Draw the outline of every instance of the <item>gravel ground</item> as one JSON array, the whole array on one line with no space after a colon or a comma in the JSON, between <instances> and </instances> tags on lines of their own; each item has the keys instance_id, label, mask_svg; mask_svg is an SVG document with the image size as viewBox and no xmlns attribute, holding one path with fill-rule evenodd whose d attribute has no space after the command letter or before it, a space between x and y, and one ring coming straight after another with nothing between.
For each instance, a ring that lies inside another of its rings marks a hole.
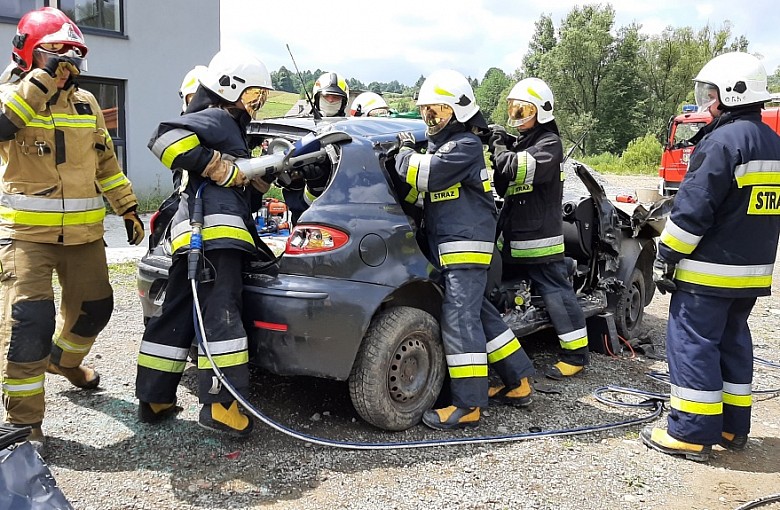
<instances>
[{"instance_id":1,"label":"gravel ground","mask_svg":"<svg viewBox=\"0 0 780 510\"><path fill-rule=\"evenodd\" d=\"M112 265L116 306L112 319L86 360L102 373L101 391L89 393L71 389L63 378L47 378L47 417L44 427L50 438L47 462L64 493L77 509L240 508L310 509L332 508L387 509L732 509L755 498L780 492L780 402L774 396L755 396L753 431L746 452L733 453L717 449L708 465L669 457L645 448L638 439L639 425L598 433L509 443L390 451L355 452L315 446L289 438L260 424L251 439L240 442L212 435L198 427L195 370L189 365L177 396L184 409L174 421L155 427L137 423L134 389L136 355L143 330L132 262ZM560 393L539 393L529 410L489 407L478 430L450 434L433 432L421 425L402 433L383 433L362 422L350 404L346 383L307 378L282 378L257 371L253 376L252 402L272 418L308 434L349 441L403 441L525 432L534 427L550 430L626 420L644 413L604 406L591 397L594 389L609 383L665 392L664 385L646 377L648 370L667 370L664 361L626 351L615 358L596 354L587 372L555 387ZM780 274L775 274L775 296L760 299L751 319L757 356L780 362ZM669 297L657 294L645 312L645 333L662 355ZM555 359L555 341L547 334L523 339L538 368ZM607 176L609 184L628 190L655 186L656 178ZM756 388L780 388L780 373L757 368ZM780 509L780 504L762 507Z\"/></svg>"}]
</instances>

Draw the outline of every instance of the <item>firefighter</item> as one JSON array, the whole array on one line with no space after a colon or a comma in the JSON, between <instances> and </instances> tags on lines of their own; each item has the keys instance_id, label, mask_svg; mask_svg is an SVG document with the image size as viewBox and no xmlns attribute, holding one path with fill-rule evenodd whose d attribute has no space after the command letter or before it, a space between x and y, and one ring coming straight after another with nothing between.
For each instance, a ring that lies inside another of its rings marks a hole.
<instances>
[{"instance_id":1,"label":"firefighter","mask_svg":"<svg viewBox=\"0 0 780 510\"><path fill-rule=\"evenodd\" d=\"M501 129L494 129L489 141L489 149L495 170L494 179L497 192L505 198L499 221L500 240L505 280L529 278L543 299L561 346L560 361L544 370L547 377L557 380L580 373L589 360L588 340L585 319L574 292L565 260L561 207L563 192L563 150L558 128L553 116L554 98L549 86L540 78L526 78L517 83L508 94L508 125L517 128L520 134L516 141L511 138Z\"/></svg>"},{"instance_id":2,"label":"firefighter","mask_svg":"<svg viewBox=\"0 0 780 510\"><path fill-rule=\"evenodd\" d=\"M106 326L114 307L103 240L104 195L116 213L123 216L128 228L128 242L138 245L144 237L144 227L136 212L137 202L130 183L119 166L100 106L93 95L74 83L84 66L88 49L79 29L61 10L45 7L25 14L19 21L12 51L13 61L4 75L6 81L0 85L0 157L3 169L0 178L0 276L5 304L0 329L0 348L4 354L1 369L6 423L32 426L31 442L42 449L45 439L41 426L44 418L44 372L65 376L74 386L91 391L98 387L101 378L94 369L81 365L101 330ZM52 276L55 270L62 290L60 310L56 320Z\"/></svg>"},{"instance_id":3,"label":"firefighter","mask_svg":"<svg viewBox=\"0 0 780 510\"><path fill-rule=\"evenodd\" d=\"M308 165L300 171L300 176L287 185L282 187L283 196L291 214L291 223L296 225L301 215L324 191L330 178L332 166L331 161L326 161L318 165ZM336 73L332 72L322 74L315 82L312 93L314 107L324 117L344 117L349 97L349 88L345 79Z\"/></svg>"},{"instance_id":4,"label":"firefighter","mask_svg":"<svg viewBox=\"0 0 780 510\"><path fill-rule=\"evenodd\" d=\"M136 385L140 422L156 423L173 416L179 409L176 405L176 391L183 372L189 347L195 332L193 321L193 298L188 277L187 253L190 246L191 226L196 190L205 182L202 194L205 268L198 287L203 323L213 360L240 393L247 394L249 381L247 335L241 320L242 269L244 261L255 254L260 242L250 213L268 187L269 175L249 181L238 167L238 162L250 157L245 130L252 117L263 105L272 86L270 76L264 64L251 55L234 52L218 52L212 59L186 114L160 124L149 142L150 149L167 167L188 172L188 181L172 223L172 239L173 259L161 315L151 318L145 330L139 352ZM212 373L210 361L201 349L198 358L198 392L202 406L198 422L202 427L242 438L252 432L253 420L239 409L237 402Z\"/></svg>"},{"instance_id":5,"label":"firefighter","mask_svg":"<svg viewBox=\"0 0 780 510\"><path fill-rule=\"evenodd\" d=\"M489 268L493 253L497 213L488 175L483 158L482 143L473 131L487 128L470 85L464 76L453 70L441 70L430 75L421 87L417 103L426 125L427 152L423 154L414 151L415 141L412 133L400 133L401 146L395 166L398 175L410 188L404 199L411 203L422 203L428 247L432 263L441 271L444 287L441 321L442 335L451 383L452 406L425 411L422 422L435 429L454 429L478 425L481 408L488 404L489 395L499 401L524 406L531 404L532 392L528 378L535 370L515 335L503 322L498 312L484 296ZM488 363L492 364L502 379L504 385L488 388Z\"/></svg>"},{"instance_id":6,"label":"firefighter","mask_svg":"<svg viewBox=\"0 0 780 510\"><path fill-rule=\"evenodd\" d=\"M379 94L372 92L364 92L357 96L350 107L350 115L354 117L366 116L369 117L385 117L390 116L391 112L386 102Z\"/></svg>"},{"instance_id":7,"label":"firefighter","mask_svg":"<svg viewBox=\"0 0 780 510\"><path fill-rule=\"evenodd\" d=\"M770 295L773 269L780 230L780 137L761 121L761 110L770 97L765 69L758 59L747 53L733 52L717 56L705 64L694 80L696 101L700 111L710 111L713 128L696 146L660 240L658 256L654 264L656 285L662 293L671 292L667 337L667 351L671 388L670 412L667 429L647 427L640 434L645 444L664 453L683 456L691 460L707 461L712 445L719 444L727 449L740 450L746 447L751 422L753 355L748 319L758 296Z\"/></svg>"},{"instance_id":8,"label":"firefighter","mask_svg":"<svg viewBox=\"0 0 780 510\"><path fill-rule=\"evenodd\" d=\"M179 90L179 94L182 101L182 113L186 112L188 106L197 90L200 83L199 80L207 70L206 66L201 65L197 65L185 74Z\"/></svg>"},{"instance_id":9,"label":"firefighter","mask_svg":"<svg viewBox=\"0 0 780 510\"><path fill-rule=\"evenodd\" d=\"M323 117L344 117L349 99L349 88L345 79L336 73L331 72L322 74L315 82L313 89L312 96L315 108L321 113Z\"/></svg>"}]
</instances>

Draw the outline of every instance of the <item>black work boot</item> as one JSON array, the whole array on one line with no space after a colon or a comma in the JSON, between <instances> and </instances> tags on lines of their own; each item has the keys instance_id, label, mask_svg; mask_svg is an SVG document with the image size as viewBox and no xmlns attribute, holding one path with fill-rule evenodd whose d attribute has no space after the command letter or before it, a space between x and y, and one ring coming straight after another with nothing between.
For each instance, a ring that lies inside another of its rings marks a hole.
<instances>
[{"instance_id":1,"label":"black work boot","mask_svg":"<svg viewBox=\"0 0 780 510\"><path fill-rule=\"evenodd\" d=\"M219 403L205 404L200 411L198 424L202 427L210 430L227 434L239 438L244 438L250 435L253 429L254 421L252 417L242 412L235 400L228 404L224 403Z\"/></svg>"},{"instance_id":2,"label":"black work boot","mask_svg":"<svg viewBox=\"0 0 780 510\"><path fill-rule=\"evenodd\" d=\"M740 451L745 449L747 444L748 436L746 435L737 435L733 433L722 432L721 439L719 442L720 446L727 449L732 450Z\"/></svg>"},{"instance_id":3,"label":"black work boot","mask_svg":"<svg viewBox=\"0 0 780 510\"><path fill-rule=\"evenodd\" d=\"M480 407L461 408L454 406L450 406L442 409L430 409L423 414L422 420L424 424L434 429L441 430L448 430L475 427L479 424L480 416Z\"/></svg>"}]
</instances>

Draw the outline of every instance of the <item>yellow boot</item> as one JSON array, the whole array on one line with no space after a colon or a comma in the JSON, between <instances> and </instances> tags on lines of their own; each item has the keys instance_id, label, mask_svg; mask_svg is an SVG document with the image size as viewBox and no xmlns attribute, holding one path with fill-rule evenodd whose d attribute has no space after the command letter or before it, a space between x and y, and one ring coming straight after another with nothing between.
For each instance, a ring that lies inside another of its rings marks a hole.
<instances>
[{"instance_id":1,"label":"yellow boot","mask_svg":"<svg viewBox=\"0 0 780 510\"><path fill-rule=\"evenodd\" d=\"M711 451L711 445L702 445L681 441L669 436L668 432L664 429L647 426L640 432L640 437L645 444L649 447L666 454L683 456L687 459L699 462L706 462L709 458Z\"/></svg>"},{"instance_id":2,"label":"yellow boot","mask_svg":"<svg viewBox=\"0 0 780 510\"><path fill-rule=\"evenodd\" d=\"M254 423L252 417L243 413L235 400L228 404L224 403L219 403L205 404L201 409L198 422L201 427L214 431L226 433L232 436L242 438L246 437L252 432Z\"/></svg>"},{"instance_id":3,"label":"yellow boot","mask_svg":"<svg viewBox=\"0 0 780 510\"><path fill-rule=\"evenodd\" d=\"M547 368L544 373L547 378L560 381L565 378L573 376L583 371L585 366L570 364L563 361L560 361L555 364Z\"/></svg>"},{"instance_id":4,"label":"yellow boot","mask_svg":"<svg viewBox=\"0 0 780 510\"><path fill-rule=\"evenodd\" d=\"M454 406L450 406L442 409L430 409L423 414L422 420L424 424L434 429L443 430L447 430L458 429L477 426L480 419L480 407L475 407L461 408Z\"/></svg>"},{"instance_id":5,"label":"yellow boot","mask_svg":"<svg viewBox=\"0 0 780 510\"><path fill-rule=\"evenodd\" d=\"M518 385L511 388L503 385L490 387L488 391L489 398L499 403L508 404L520 407L526 407L532 403L532 395L533 391L527 377L522 379Z\"/></svg>"}]
</instances>

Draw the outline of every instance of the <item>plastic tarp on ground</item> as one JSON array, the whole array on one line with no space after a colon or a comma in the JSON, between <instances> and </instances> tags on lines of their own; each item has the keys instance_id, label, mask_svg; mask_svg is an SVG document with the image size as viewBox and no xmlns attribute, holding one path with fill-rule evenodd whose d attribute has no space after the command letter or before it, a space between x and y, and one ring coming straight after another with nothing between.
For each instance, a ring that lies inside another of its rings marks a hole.
<instances>
[{"instance_id":1,"label":"plastic tarp on ground","mask_svg":"<svg viewBox=\"0 0 780 510\"><path fill-rule=\"evenodd\" d=\"M0 449L0 510L72 510L73 508L57 485L55 480L47 466L29 442L24 442L15 447Z\"/></svg>"}]
</instances>

